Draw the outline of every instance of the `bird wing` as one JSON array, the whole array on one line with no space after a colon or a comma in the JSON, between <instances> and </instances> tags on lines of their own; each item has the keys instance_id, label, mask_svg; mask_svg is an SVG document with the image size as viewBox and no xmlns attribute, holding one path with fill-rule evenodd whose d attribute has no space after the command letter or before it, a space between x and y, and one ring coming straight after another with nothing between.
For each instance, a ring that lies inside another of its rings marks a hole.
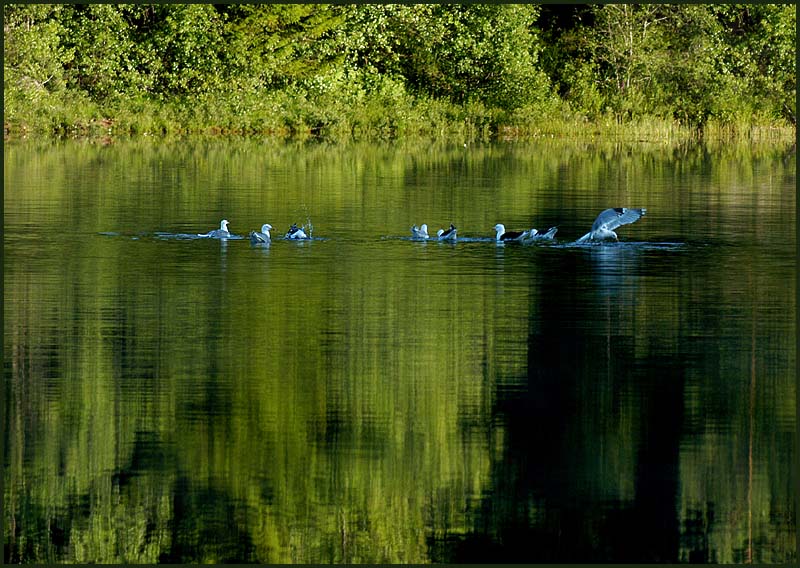
<instances>
[{"instance_id":1,"label":"bird wing","mask_svg":"<svg viewBox=\"0 0 800 568\"><path fill-rule=\"evenodd\" d=\"M501 235L501 240L516 240L524 237L527 233L527 231L520 232L516 231L507 231Z\"/></svg>"},{"instance_id":2,"label":"bird wing","mask_svg":"<svg viewBox=\"0 0 800 568\"><path fill-rule=\"evenodd\" d=\"M602 228L611 231L623 225L633 223L645 215L647 209L641 208L636 209L622 208L609 208L600 213L594 222L592 228L592 232Z\"/></svg>"},{"instance_id":3,"label":"bird wing","mask_svg":"<svg viewBox=\"0 0 800 568\"><path fill-rule=\"evenodd\" d=\"M557 227L552 227L544 233L539 233L536 229L532 229L531 233L528 238L539 240L553 239L557 231Z\"/></svg>"}]
</instances>

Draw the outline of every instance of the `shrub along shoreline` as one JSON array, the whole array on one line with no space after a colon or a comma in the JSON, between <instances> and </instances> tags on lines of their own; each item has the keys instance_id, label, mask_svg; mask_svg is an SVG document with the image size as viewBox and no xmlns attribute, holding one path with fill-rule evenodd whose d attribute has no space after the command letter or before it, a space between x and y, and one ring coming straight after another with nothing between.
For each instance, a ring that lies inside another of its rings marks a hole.
<instances>
[{"instance_id":1,"label":"shrub along shoreline","mask_svg":"<svg viewBox=\"0 0 800 568\"><path fill-rule=\"evenodd\" d=\"M379 102L353 108L342 114L334 114L331 109L316 107L306 113L290 108L265 109L262 104L252 109L244 108L235 113L211 112L201 105L186 101L181 104L140 101L116 104L106 107L86 101L77 104L55 103L27 107L27 112L4 122L5 140L10 141L27 138L94 138L108 140L136 137L159 138L193 136L255 136L296 141L313 140L341 143L368 141L386 141L416 138L464 143L552 138L582 139L601 138L655 142L664 141L721 140L767 142L784 142L796 139L796 126L780 121L726 123L710 120L700 127L661 117L637 117L624 119L610 113L592 120L578 113L570 112L562 103L546 110L539 108L522 109L512 114L499 115L484 108L467 108L435 101L424 101L402 108L380 107Z\"/></svg>"},{"instance_id":2,"label":"shrub along shoreline","mask_svg":"<svg viewBox=\"0 0 800 568\"><path fill-rule=\"evenodd\" d=\"M792 4L722 5L338 4L245 5L173 4L8 5L4 5L4 131L6 140L24 137L253 136L337 142L421 138L458 141L606 137L651 140L693 139L786 140L796 137L796 9Z\"/></svg>"}]
</instances>

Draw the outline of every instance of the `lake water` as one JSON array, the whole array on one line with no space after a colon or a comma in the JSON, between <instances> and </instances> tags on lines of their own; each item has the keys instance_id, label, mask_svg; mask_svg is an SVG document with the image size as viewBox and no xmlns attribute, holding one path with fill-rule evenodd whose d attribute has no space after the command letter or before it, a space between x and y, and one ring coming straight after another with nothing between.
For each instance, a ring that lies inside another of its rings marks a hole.
<instances>
[{"instance_id":1,"label":"lake water","mask_svg":"<svg viewBox=\"0 0 800 568\"><path fill-rule=\"evenodd\" d=\"M796 156L794 147L541 142L488 145L304 146L242 140L32 144L4 145L4 529L6 562L426 563L431 562L796 562ZM647 207L647 216L618 230L619 244L573 245L606 207ZM510 230L559 228L554 244L495 245L493 226L500 221ZM187 238L217 228L224 217L238 236L269 223L275 227L270 247L254 247L248 241ZM428 223L431 233L454 222L462 239L454 244L410 241L410 225ZM313 224L313 241L291 242L278 239L292 223Z\"/></svg>"}]
</instances>

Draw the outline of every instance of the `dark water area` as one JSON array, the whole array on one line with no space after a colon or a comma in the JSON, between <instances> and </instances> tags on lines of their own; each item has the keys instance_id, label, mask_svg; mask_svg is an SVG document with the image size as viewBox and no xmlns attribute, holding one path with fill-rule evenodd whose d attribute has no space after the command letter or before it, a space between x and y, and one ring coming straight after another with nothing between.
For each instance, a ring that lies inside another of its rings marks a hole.
<instances>
[{"instance_id":1,"label":"dark water area","mask_svg":"<svg viewBox=\"0 0 800 568\"><path fill-rule=\"evenodd\" d=\"M796 156L794 147L564 143L433 146L297 146L248 141L194 141L175 143L133 142L104 146L75 142L48 145L8 144L4 147L4 554L7 563L351 563L599 562L796 563ZM619 243L575 244L606 207L647 207L644 218L618 229ZM558 226L555 242L496 244L494 224L513 230ZM453 222L459 229L456 243L411 240L410 226L427 222L431 234ZM282 240L291 223L314 225L311 241ZM274 227L270 245L253 246L246 236L268 222ZM225 218L235 239L198 238Z\"/></svg>"}]
</instances>

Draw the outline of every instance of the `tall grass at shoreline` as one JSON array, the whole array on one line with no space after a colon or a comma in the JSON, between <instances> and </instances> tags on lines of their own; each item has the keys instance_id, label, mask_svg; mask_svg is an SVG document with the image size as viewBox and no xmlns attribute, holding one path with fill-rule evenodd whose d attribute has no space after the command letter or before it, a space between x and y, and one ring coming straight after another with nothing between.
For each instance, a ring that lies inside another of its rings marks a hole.
<instances>
[{"instance_id":1,"label":"tall grass at shoreline","mask_svg":"<svg viewBox=\"0 0 800 568\"><path fill-rule=\"evenodd\" d=\"M332 142L384 141L419 138L463 142L549 138L590 139L598 137L633 141L656 142L691 140L787 141L796 139L796 126L768 119L730 121L708 120L702 127L659 117L621 118L610 113L590 119L558 100L508 113L489 108L480 103L457 105L445 100L412 96L404 92L370 94L351 98L329 95L312 98L304 94L285 92L270 93L267 97L254 92L157 101L142 97L111 100L101 105L75 92L63 91L57 94L45 92L34 98L28 93L6 93L4 132L6 141L21 138L74 138L161 137L194 135L217 136L264 136L290 140L318 140Z\"/></svg>"}]
</instances>

